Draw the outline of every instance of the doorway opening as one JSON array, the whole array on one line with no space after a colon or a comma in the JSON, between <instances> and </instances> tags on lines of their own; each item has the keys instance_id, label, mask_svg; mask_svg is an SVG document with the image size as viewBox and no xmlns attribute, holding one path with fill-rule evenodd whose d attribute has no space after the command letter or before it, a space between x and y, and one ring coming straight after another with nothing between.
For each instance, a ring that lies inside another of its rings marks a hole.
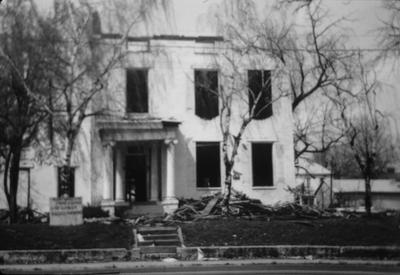
<instances>
[{"instance_id":1,"label":"doorway opening","mask_svg":"<svg viewBox=\"0 0 400 275\"><path fill-rule=\"evenodd\" d=\"M128 146L125 156L125 191L126 201L131 202L144 202L149 201L150 193L150 158L151 154L150 153L151 149L149 147L139 146Z\"/></svg>"}]
</instances>

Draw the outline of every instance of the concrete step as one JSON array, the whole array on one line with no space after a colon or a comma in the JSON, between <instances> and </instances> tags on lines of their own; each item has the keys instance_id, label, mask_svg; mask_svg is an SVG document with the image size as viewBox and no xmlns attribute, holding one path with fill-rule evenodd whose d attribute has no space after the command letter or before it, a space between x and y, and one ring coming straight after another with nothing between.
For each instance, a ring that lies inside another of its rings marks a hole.
<instances>
[{"instance_id":1,"label":"concrete step","mask_svg":"<svg viewBox=\"0 0 400 275\"><path fill-rule=\"evenodd\" d=\"M150 227L139 227L137 231L141 234L143 235L148 234L170 234L177 233L177 228L175 227L163 227L159 226L157 227L152 227L148 226Z\"/></svg>"},{"instance_id":2,"label":"concrete step","mask_svg":"<svg viewBox=\"0 0 400 275\"><path fill-rule=\"evenodd\" d=\"M176 234L145 234L147 235L141 234L145 241L146 240L154 240L171 239L175 239L179 240L179 238L178 234L174 233Z\"/></svg>"},{"instance_id":3,"label":"concrete step","mask_svg":"<svg viewBox=\"0 0 400 275\"><path fill-rule=\"evenodd\" d=\"M177 239L168 239L166 240L151 240L139 241L138 244L139 247L145 246L149 246L153 245L158 246L179 246L181 245L179 240Z\"/></svg>"},{"instance_id":4,"label":"concrete step","mask_svg":"<svg viewBox=\"0 0 400 275\"><path fill-rule=\"evenodd\" d=\"M175 253L146 253L141 255L141 259L148 259L153 260L167 258L176 258L177 256L177 254Z\"/></svg>"},{"instance_id":5,"label":"concrete step","mask_svg":"<svg viewBox=\"0 0 400 275\"><path fill-rule=\"evenodd\" d=\"M176 246L144 246L140 247L140 253L143 254L147 254L164 253L169 253L176 254L177 250Z\"/></svg>"},{"instance_id":6,"label":"concrete step","mask_svg":"<svg viewBox=\"0 0 400 275\"><path fill-rule=\"evenodd\" d=\"M142 250L143 249L156 249L161 246L161 250L164 249L163 247L172 247L172 249L175 249L173 252L177 252L176 251L176 247L181 247L183 244L180 235L180 227L166 227L160 226L152 227L148 226L145 226L134 229L135 238L137 247L141 248L141 249L141 253L151 253L146 250ZM158 251L153 253L164 253L163 251ZM171 248L164 248L167 249Z\"/></svg>"}]
</instances>

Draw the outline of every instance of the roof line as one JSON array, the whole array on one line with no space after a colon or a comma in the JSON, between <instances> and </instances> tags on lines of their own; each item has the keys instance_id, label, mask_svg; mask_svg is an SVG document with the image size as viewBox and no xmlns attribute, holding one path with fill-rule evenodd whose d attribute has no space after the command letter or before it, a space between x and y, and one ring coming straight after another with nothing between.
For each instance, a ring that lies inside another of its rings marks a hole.
<instances>
[{"instance_id":1,"label":"roof line","mask_svg":"<svg viewBox=\"0 0 400 275\"><path fill-rule=\"evenodd\" d=\"M365 191L350 191L341 190L334 192L336 193L347 194L351 194L356 195L354 194L360 195L364 195L365 193ZM372 189L371 194L400 194L400 191L373 191Z\"/></svg>"},{"instance_id":2,"label":"roof line","mask_svg":"<svg viewBox=\"0 0 400 275\"><path fill-rule=\"evenodd\" d=\"M155 35L151 36L128 36L127 39L130 42L146 42L152 40L169 40L190 41L194 41L198 43L208 43L223 42L224 38L221 36L195 36L175 35ZM102 33L100 38L109 39L119 39L123 37L122 34L116 33Z\"/></svg>"}]
</instances>

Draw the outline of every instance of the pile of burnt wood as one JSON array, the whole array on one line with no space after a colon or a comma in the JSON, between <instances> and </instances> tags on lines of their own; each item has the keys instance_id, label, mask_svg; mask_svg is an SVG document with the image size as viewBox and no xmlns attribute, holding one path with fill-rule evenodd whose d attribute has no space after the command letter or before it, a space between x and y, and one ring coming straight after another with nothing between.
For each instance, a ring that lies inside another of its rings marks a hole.
<instances>
[{"instance_id":1,"label":"pile of burnt wood","mask_svg":"<svg viewBox=\"0 0 400 275\"><path fill-rule=\"evenodd\" d=\"M250 218L266 217L295 218L317 219L327 217L337 216L336 213L320 210L314 207L292 203L284 203L271 206L262 204L260 200L250 198L244 194L233 190L228 208L226 204L225 204L223 195L221 193L205 196L198 200L192 199L180 199L178 209L171 214L165 217L164 221L192 221L204 219L217 219L223 216L228 216Z\"/></svg>"}]
</instances>

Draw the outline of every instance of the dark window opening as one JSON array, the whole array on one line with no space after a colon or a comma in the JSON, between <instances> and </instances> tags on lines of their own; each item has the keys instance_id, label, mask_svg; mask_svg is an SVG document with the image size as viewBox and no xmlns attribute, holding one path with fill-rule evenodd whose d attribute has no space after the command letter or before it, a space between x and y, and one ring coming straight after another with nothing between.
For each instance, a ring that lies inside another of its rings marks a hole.
<instances>
[{"instance_id":1,"label":"dark window opening","mask_svg":"<svg viewBox=\"0 0 400 275\"><path fill-rule=\"evenodd\" d=\"M271 79L271 71L265 70L248 70L248 76L249 110L251 111L256 101L257 101L256 105L254 108L254 119L265 119L273 115L272 106L272 102Z\"/></svg>"},{"instance_id":2,"label":"dark window opening","mask_svg":"<svg viewBox=\"0 0 400 275\"><path fill-rule=\"evenodd\" d=\"M219 115L218 96L218 71L204 70L195 70L195 114L200 117L206 119L211 119Z\"/></svg>"},{"instance_id":3,"label":"dark window opening","mask_svg":"<svg viewBox=\"0 0 400 275\"><path fill-rule=\"evenodd\" d=\"M272 148L272 143L252 143L252 156L253 178L253 186L273 186L273 171Z\"/></svg>"},{"instance_id":4,"label":"dark window opening","mask_svg":"<svg viewBox=\"0 0 400 275\"><path fill-rule=\"evenodd\" d=\"M197 187L220 187L220 146L218 142L198 142L196 145L196 161L197 183Z\"/></svg>"},{"instance_id":5,"label":"dark window opening","mask_svg":"<svg viewBox=\"0 0 400 275\"><path fill-rule=\"evenodd\" d=\"M66 195L69 197L74 197L75 169L74 167L62 166L64 167L58 167L58 197L62 197L62 196Z\"/></svg>"},{"instance_id":6,"label":"dark window opening","mask_svg":"<svg viewBox=\"0 0 400 275\"><path fill-rule=\"evenodd\" d=\"M129 113L148 113L148 69L127 69L126 74L126 81L127 79L126 85L127 89L126 94L127 94L126 99L126 111Z\"/></svg>"},{"instance_id":7,"label":"dark window opening","mask_svg":"<svg viewBox=\"0 0 400 275\"><path fill-rule=\"evenodd\" d=\"M93 12L92 15L92 24L93 34L101 35L102 31L101 30L101 22L100 17L98 12Z\"/></svg>"}]
</instances>

